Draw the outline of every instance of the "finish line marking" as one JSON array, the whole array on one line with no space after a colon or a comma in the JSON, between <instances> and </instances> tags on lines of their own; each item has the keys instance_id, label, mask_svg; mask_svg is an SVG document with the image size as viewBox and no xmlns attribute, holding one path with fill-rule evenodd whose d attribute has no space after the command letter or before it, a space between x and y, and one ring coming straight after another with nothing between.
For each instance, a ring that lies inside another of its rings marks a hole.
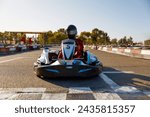
<instances>
[{"instance_id":1,"label":"finish line marking","mask_svg":"<svg viewBox=\"0 0 150 117\"><path fill-rule=\"evenodd\" d=\"M7 60L1 61L0 60L0 64L3 63L12 61L24 58L22 57L18 57L16 58Z\"/></svg>"},{"instance_id":2,"label":"finish line marking","mask_svg":"<svg viewBox=\"0 0 150 117\"><path fill-rule=\"evenodd\" d=\"M69 89L69 93L92 93L92 91L90 87L70 87Z\"/></svg>"},{"instance_id":3,"label":"finish line marking","mask_svg":"<svg viewBox=\"0 0 150 117\"><path fill-rule=\"evenodd\" d=\"M38 99L43 100L67 100L68 95L73 95L78 96L77 99L80 99L80 95L82 97L84 95L89 94L94 96L94 100L121 100L124 98L119 96L121 95L119 94L127 94L129 97L130 99L130 95L135 95L139 96L145 94L145 97L146 95L148 100L150 96L150 92L148 91L142 91L138 90L134 87L128 86L120 86L116 84L114 84L114 88L113 86L114 91L108 92L95 92L89 87L69 87L69 92L51 93L46 92L46 88L0 88L0 100L7 100L5 99L12 100L16 100L20 99L29 100L31 99L34 100ZM68 99L74 99L72 97Z\"/></svg>"}]
</instances>

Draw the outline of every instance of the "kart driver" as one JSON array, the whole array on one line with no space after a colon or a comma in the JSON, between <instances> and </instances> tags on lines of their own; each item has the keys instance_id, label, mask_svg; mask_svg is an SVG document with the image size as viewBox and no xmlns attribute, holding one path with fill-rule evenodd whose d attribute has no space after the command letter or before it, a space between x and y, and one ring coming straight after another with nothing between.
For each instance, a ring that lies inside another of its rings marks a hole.
<instances>
[{"instance_id":1,"label":"kart driver","mask_svg":"<svg viewBox=\"0 0 150 117\"><path fill-rule=\"evenodd\" d=\"M76 38L77 33L77 29L76 26L72 25L69 25L66 31L69 39L71 39L75 40L76 44L75 53L74 54L74 58L82 58L83 56L83 48L84 50L83 42L79 39ZM62 51L60 51L59 55L58 53L58 58L63 58Z\"/></svg>"}]
</instances>

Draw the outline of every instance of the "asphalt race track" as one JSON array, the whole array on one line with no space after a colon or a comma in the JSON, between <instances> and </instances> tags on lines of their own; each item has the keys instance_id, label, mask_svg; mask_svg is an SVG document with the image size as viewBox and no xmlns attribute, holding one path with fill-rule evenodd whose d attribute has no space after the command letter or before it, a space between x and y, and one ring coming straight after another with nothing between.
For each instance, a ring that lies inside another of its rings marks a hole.
<instances>
[{"instance_id":1,"label":"asphalt race track","mask_svg":"<svg viewBox=\"0 0 150 117\"><path fill-rule=\"evenodd\" d=\"M102 72L98 77L81 79L77 78L70 78L60 79L62 78L54 79L50 79L46 78L46 79L39 78L34 74L33 69L33 64L40 55L42 50L33 51L6 56L1 56L0 59L0 99L17 100L17 99L38 100L42 99L43 100L133 100L150 100L150 60L141 59L135 58L103 52L96 50L89 50L97 55L102 62L104 66L103 74Z\"/></svg>"}]
</instances>

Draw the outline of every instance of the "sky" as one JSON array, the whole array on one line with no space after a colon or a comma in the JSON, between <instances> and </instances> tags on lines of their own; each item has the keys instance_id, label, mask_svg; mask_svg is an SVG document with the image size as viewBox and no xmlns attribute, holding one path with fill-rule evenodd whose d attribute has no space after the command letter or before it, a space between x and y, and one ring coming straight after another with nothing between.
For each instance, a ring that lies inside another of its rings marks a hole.
<instances>
[{"instance_id":1,"label":"sky","mask_svg":"<svg viewBox=\"0 0 150 117\"><path fill-rule=\"evenodd\" d=\"M50 31L48 30L56 31L60 28L67 28L68 25L73 24L77 26L78 30L78 34L83 31L92 31L92 29L97 28L106 32L107 32L111 39L113 38L117 38L119 39L125 36L132 36L134 41L143 41L150 38L150 0L0 0L0 32L7 31Z\"/></svg>"}]
</instances>

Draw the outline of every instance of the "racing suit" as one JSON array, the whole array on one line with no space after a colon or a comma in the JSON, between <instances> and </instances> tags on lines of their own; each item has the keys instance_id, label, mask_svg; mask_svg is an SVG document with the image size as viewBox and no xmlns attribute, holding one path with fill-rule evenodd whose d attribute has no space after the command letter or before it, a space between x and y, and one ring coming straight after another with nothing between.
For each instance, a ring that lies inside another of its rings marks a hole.
<instances>
[{"instance_id":1,"label":"racing suit","mask_svg":"<svg viewBox=\"0 0 150 117\"><path fill-rule=\"evenodd\" d=\"M74 58L82 58L83 56L83 52L84 48L82 40L78 39L75 39L75 40L77 47L75 49ZM58 58L61 59L63 58L62 50L61 49L58 55Z\"/></svg>"}]
</instances>

